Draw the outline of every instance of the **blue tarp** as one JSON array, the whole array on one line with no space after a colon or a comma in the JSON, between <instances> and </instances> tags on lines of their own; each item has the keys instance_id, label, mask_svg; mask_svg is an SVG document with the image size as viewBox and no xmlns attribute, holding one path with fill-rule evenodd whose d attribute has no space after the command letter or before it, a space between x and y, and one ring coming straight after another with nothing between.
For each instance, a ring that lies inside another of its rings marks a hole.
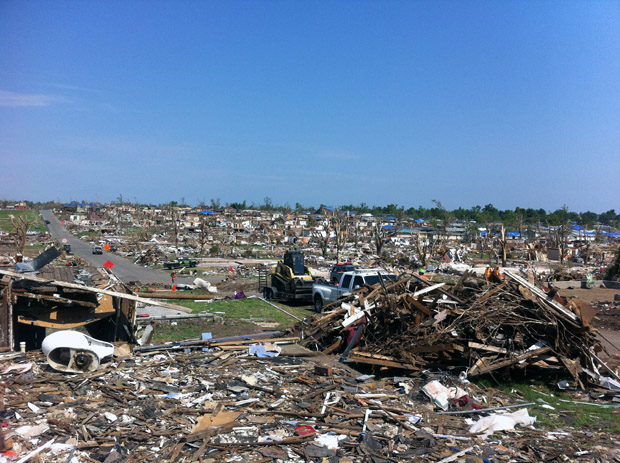
<instances>
[{"instance_id":1,"label":"blue tarp","mask_svg":"<svg viewBox=\"0 0 620 463\"><path fill-rule=\"evenodd\" d=\"M83 207L94 207L94 205L92 204L80 203L74 202L72 203L66 203L62 205L65 207L78 207L76 206Z\"/></svg>"},{"instance_id":2,"label":"blue tarp","mask_svg":"<svg viewBox=\"0 0 620 463\"><path fill-rule=\"evenodd\" d=\"M200 212L203 214L213 214L214 212L215 211L208 210L204 210Z\"/></svg>"}]
</instances>

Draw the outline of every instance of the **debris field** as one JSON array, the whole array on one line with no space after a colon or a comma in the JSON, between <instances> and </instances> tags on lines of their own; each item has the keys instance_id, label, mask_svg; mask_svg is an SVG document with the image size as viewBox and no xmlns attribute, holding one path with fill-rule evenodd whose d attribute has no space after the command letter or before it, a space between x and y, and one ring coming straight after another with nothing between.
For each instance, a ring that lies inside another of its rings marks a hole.
<instances>
[{"instance_id":1,"label":"debris field","mask_svg":"<svg viewBox=\"0 0 620 463\"><path fill-rule=\"evenodd\" d=\"M612 461L607 446L584 449L592 434L568 427L558 434L537 430L525 407L533 405L510 398L491 388L483 388L445 373L421 378L391 377L384 380L354 372L345 365L324 363L324 357L297 347L280 345L295 339L285 338L215 339L166 347L138 348L132 354L128 345L118 344L114 361L100 366L96 372L74 375L53 372L39 351L25 354L14 353L12 362L3 361L4 405L1 415L4 426L3 445L10 451L4 453L43 462L205 462L228 461L253 462L311 462L460 461L477 462L516 461ZM449 411L442 411L431 398L434 389L447 389L458 399L450 401ZM485 436L515 427L500 441ZM618 448L618 442L597 439L607 445ZM499 419L513 423L496 427ZM260 358L253 347L262 346ZM509 414L499 415L498 407Z\"/></svg>"}]
</instances>

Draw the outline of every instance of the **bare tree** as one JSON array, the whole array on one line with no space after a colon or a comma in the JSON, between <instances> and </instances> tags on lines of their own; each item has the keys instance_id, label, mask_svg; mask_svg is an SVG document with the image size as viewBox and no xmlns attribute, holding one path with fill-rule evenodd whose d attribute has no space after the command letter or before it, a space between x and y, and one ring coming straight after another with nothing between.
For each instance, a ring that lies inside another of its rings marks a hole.
<instances>
[{"instance_id":1,"label":"bare tree","mask_svg":"<svg viewBox=\"0 0 620 463\"><path fill-rule=\"evenodd\" d=\"M487 248L491 248L492 240L492 232L491 227L490 218L487 213L483 213L480 217L480 222L485 230L485 234L480 236L480 259L484 258L484 253Z\"/></svg>"},{"instance_id":2,"label":"bare tree","mask_svg":"<svg viewBox=\"0 0 620 463\"><path fill-rule=\"evenodd\" d=\"M372 240L374 245L376 249L377 255L381 255L384 246L395 234L392 229L384 228L381 226L380 222L376 222L372 231Z\"/></svg>"},{"instance_id":3,"label":"bare tree","mask_svg":"<svg viewBox=\"0 0 620 463\"><path fill-rule=\"evenodd\" d=\"M566 222L555 227L553 234L555 242L560 252L560 263L564 263L567 247L567 241L570 231L570 227Z\"/></svg>"},{"instance_id":4,"label":"bare tree","mask_svg":"<svg viewBox=\"0 0 620 463\"><path fill-rule=\"evenodd\" d=\"M494 249L495 256L497 262L499 260L499 256L501 255L502 266L506 267L506 247L507 243L506 234L506 230L503 224L501 224L499 232L499 236L495 238L494 242L499 248L500 254Z\"/></svg>"},{"instance_id":5,"label":"bare tree","mask_svg":"<svg viewBox=\"0 0 620 463\"><path fill-rule=\"evenodd\" d=\"M337 209L333 217L332 216L333 228L335 233L336 261L340 263L340 254L346 245L349 236L350 224L350 216L348 210L346 214L342 214L340 210Z\"/></svg>"},{"instance_id":6,"label":"bare tree","mask_svg":"<svg viewBox=\"0 0 620 463\"><path fill-rule=\"evenodd\" d=\"M200 246L200 255L202 256L204 250L204 246L208 235L207 232L207 227L206 214L201 213L200 224L199 240Z\"/></svg>"},{"instance_id":7,"label":"bare tree","mask_svg":"<svg viewBox=\"0 0 620 463\"><path fill-rule=\"evenodd\" d=\"M168 209L169 216L171 220L170 231L172 233L175 246L175 253L178 252L178 212L175 205L171 203Z\"/></svg>"},{"instance_id":8,"label":"bare tree","mask_svg":"<svg viewBox=\"0 0 620 463\"><path fill-rule=\"evenodd\" d=\"M439 210L441 218L441 228L444 238L448 240L448 232L447 228L453 220L452 214L444 207L440 201L436 200L432 200L436 208Z\"/></svg>"},{"instance_id":9,"label":"bare tree","mask_svg":"<svg viewBox=\"0 0 620 463\"><path fill-rule=\"evenodd\" d=\"M313 230L312 233L313 238L317 241L321 250L323 258L326 258L330 240L331 226L330 222L326 221L324 224L324 230Z\"/></svg>"},{"instance_id":10,"label":"bare tree","mask_svg":"<svg viewBox=\"0 0 620 463\"><path fill-rule=\"evenodd\" d=\"M523 236L523 230L525 226L525 219L522 213L519 212L514 215L514 219L513 221L518 233L519 233L519 237L522 238Z\"/></svg>"},{"instance_id":11,"label":"bare tree","mask_svg":"<svg viewBox=\"0 0 620 463\"><path fill-rule=\"evenodd\" d=\"M427 263L427 258L432 256L433 253L436 248L441 245L441 240L435 240L428 236L423 237L419 231L414 239L412 239L412 244L415 251L419 259L419 263L422 267L426 267Z\"/></svg>"},{"instance_id":12,"label":"bare tree","mask_svg":"<svg viewBox=\"0 0 620 463\"><path fill-rule=\"evenodd\" d=\"M552 218L555 226L553 230L553 239L560 252L560 263L563 264L567 247L567 240L571 231L570 219L567 206L565 204L562 208L554 213Z\"/></svg>"},{"instance_id":13,"label":"bare tree","mask_svg":"<svg viewBox=\"0 0 620 463\"><path fill-rule=\"evenodd\" d=\"M23 216L16 217L13 215L9 215L12 224L15 231L15 237L14 237L16 252L18 254L23 254L24 249L26 242L27 232L29 228L30 224L29 220Z\"/></svg>"}]
</instances>

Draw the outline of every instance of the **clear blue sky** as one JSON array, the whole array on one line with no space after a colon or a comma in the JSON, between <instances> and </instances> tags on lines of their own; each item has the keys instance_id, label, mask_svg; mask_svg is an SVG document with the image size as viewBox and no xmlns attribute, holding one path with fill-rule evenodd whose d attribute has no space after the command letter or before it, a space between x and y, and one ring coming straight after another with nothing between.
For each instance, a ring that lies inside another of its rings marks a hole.
<instances>
[{"instance_id":1,"label":"clear blue sky","mask_svg":"<svg viewBox=\"0 0 620 463\"><path fill-rule=\"evenodd\" d=\"M125 200L155 203L184 199L193 204L219 197L222 202L246 201L260 205L267 196L276 204L333 205L349 204L431 206L434 198L450 209L491 203L502 209L518 206L556 210L565 204L573 211L620 209L620 2L505 1L70 1L2 0L0 8L0 194L5 199L113 201L121 194Z\"/></svg>"}]
</instances>

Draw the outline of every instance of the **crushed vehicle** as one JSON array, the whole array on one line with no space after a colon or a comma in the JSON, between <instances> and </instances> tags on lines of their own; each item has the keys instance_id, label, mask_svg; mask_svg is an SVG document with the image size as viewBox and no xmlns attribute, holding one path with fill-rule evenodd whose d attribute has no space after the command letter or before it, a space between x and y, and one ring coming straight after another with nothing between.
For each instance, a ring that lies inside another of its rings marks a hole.
<instances>
[{"instance_id":1,"label":"crushed vehicle","mask_svg":"<svg viewBox=\"0 0 620 463\"><path fill-rule=\"evenodd\" d=\"M360 269L344 272L337 284L330 284L318 282L314 283L312 290L312 298L316 312L321 312L324 306L338 300L351 294L354 289L360 288L366 285L374 285L382 281L392 281L397 279L397 276L386 271L380 268L372 268L368 269Z\"/></svg>"}]
</instances>

